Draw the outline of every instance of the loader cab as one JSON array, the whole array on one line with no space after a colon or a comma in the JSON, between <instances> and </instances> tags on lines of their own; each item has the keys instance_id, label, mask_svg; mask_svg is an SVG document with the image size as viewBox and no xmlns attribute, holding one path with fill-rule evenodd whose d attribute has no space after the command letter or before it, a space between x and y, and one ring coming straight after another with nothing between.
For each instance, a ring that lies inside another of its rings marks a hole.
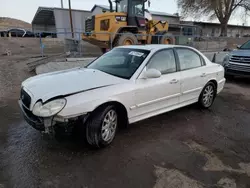
<instances>
[{"instance_id":1,"label":"loader cab","mask_svg":"<svg viewBox=\"0 0 250 188\"><path fill-rule=\"evenodd\" d=\"M127 13L127 22L128 26L135 26L142 29L145 29L146 24L145 21L145 2L148 0L117 0L115 1L116 5L116 12L122 12Z\"/></svg>"}]
</instances>

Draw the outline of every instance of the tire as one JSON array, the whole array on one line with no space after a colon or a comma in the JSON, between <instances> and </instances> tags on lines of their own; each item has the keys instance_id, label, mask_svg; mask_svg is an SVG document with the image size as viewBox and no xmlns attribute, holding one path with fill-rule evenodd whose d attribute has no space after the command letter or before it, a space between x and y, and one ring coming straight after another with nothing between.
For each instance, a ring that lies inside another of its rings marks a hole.
<instances>
[{"instance_id":1,"label":"tire","mask_svg":"<svg viewBox=\"0 0 250 188\"><path fill-rule=\"evenodd\" d=\"M173 34L168 33L165 31L161 31L159 33L158 31L155 35L155 36L152 37L152 42L150 43L155 44L175 44L175 40L174 36L171 35ZM168 41L168 43L165 42Z\"/></svg>"},{"instance_id":2,"label":"tire","mask_svg":"<svg viewBox=\"0 0 250 188\"><path fill-rule=\"evenodd\" d=\"M160 44L175 44L175 40L174 37L169 34L165 33L161 38L160 40Z\"/></svg>"},{"instance_id":3,"label":"tire","mask_svg":"<svg viewBox=\"0 0 250 188\"><path fill-rule=\"evenodd\" d=\"M199 103L202 108L207 109L211 107L213 103L216 96L216 87L214 83L210 82L209 81L203 89L200 95L199 99ZM205 100L205 98L207 94L207 98Z\"/></svg>"},{"instance_id":4,"label":"tire","mask_svg":"<svg viewBox=\"0 0 250 188\"><path fill-rule=\"evenodd\" d=\"M86 123L86 136L88 144L92 146L92 147L99 148L105 147L111 144L115 137L118 125L118 113L114 105L108 105L110 106L105 106L98 109L91 114L87 122ZM107 124L108 122L112 124Z\"/></svg>"},{"instance_id":5,"label":"tire","mask_svg":"<svg viewBox=\"0 0 250 188\"><path fill-rule=\"evenodd\" d=\"M124 32L126 33L119 34L115 40L114 45L114 47L118 46L131 45L136 45L138 44L138 40L134 34L130 32Z\"/></svg>"}]
</instances>

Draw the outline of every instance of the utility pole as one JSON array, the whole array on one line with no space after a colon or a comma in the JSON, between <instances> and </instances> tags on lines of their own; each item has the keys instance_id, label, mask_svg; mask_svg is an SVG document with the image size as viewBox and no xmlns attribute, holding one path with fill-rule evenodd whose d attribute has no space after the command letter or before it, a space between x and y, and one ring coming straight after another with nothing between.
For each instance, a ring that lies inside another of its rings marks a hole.
<instances>
[{"instance_id":1,"label":"utility pole","mask_svg":"<svg viewBox=\"0 0 250 188\"><path fill-rule=\"evenodd\" d=\"M65 8L63 6L63 0L61 0L61 8Z\"/></svg>"},{"instance_id":2,"label":"utility pole","mask_svg":"<svg viewBox=\"0 0 250 188\"><path fill-rule=\"evenodd\" d=\"M71 4L71 0L68 0L69 4L69 10L70 22L71 28L72 38L74 38L74 34L73 25L72 17Z\"/></svg>"}]
</instances>

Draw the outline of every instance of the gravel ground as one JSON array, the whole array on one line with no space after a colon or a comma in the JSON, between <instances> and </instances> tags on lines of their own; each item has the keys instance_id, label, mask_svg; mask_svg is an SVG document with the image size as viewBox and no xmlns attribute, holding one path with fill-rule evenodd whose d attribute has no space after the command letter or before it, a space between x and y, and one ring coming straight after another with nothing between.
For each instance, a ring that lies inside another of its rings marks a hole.
<instances>
[{"instance_id":1,"label":"gravel ground","mask_svg":"<svg viewBox=\"0 0 250 188\"><path fill-rule=\"evenodd\" d=\"M78 134L56 140L43 137L35 130L26 124L21 115L17 103L19 95L21 81L32 75L26 71L23 60L27 57L15 56L17 57L0 57L0 118L1 122L0 131L0 188L11 187L77 187L90 188L101 187L162 188L198 188L202 187L245 188L250 187L250 151L249 147L250 141L250 79L236 79L226 84L224 91L217 98L211 110L201 110L195 105L190 106L177 110L131 125L125 130L119 131L114 143L108 148L101 150L90 150Z\"/></svg>"}]
</instances>

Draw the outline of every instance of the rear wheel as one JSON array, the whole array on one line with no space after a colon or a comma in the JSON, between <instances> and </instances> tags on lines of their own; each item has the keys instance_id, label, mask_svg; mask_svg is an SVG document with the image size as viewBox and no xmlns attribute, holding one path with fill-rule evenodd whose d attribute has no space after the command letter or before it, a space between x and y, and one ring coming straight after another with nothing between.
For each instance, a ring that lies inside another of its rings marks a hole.
<instances>
[{"instance_id":1,"label":"rear wheel","mask_svg":"<svg viewBox=\"0 0 250 188\"><path fill-rule=\"evenodd\" d=\"M202 108L210 108L212 105L214 101L216 94L216 88L214 84L215 83L209 82L204 88L201 93L199 99L199 103Z\"/></svg>"},{"instance_id":2,"label":"rear wheel","mask_svg":"<svg viewBox=\"0 0 250 188\"><path fill-rule=\"evenodd\" d=\"M166 33L161 37L160 42L160 44L175 44L175 41L174 37Z\"/></svg>"},{"instance_id":3,"label":"rear wheel","mask_svg":"<svg viewBox=\"0 0 250 188\"><path fill-rule=\"evenodd\" d=\"M130 32L127 32L123 33L117 36L117 38L116 38L114 43L114 47L119 46L132 45L136 45L138 44L138 40L134 34Z\"/></svg>"},{"instance_id":4,"label":"rear wheel","mask_svg":"<svg viewBox=\"0 0 250 188\"><path fill-rule=\"evenodd\" d=\"M86 136L88 144L89 144L94 147L98 148L108 146L113 140L116 134L117 129L118 125L118 114L116 110L115 106L111 105L110 106L106 106L96 110L91 115L89 119L86 123Z\"/></svg>"}]
</instances>

